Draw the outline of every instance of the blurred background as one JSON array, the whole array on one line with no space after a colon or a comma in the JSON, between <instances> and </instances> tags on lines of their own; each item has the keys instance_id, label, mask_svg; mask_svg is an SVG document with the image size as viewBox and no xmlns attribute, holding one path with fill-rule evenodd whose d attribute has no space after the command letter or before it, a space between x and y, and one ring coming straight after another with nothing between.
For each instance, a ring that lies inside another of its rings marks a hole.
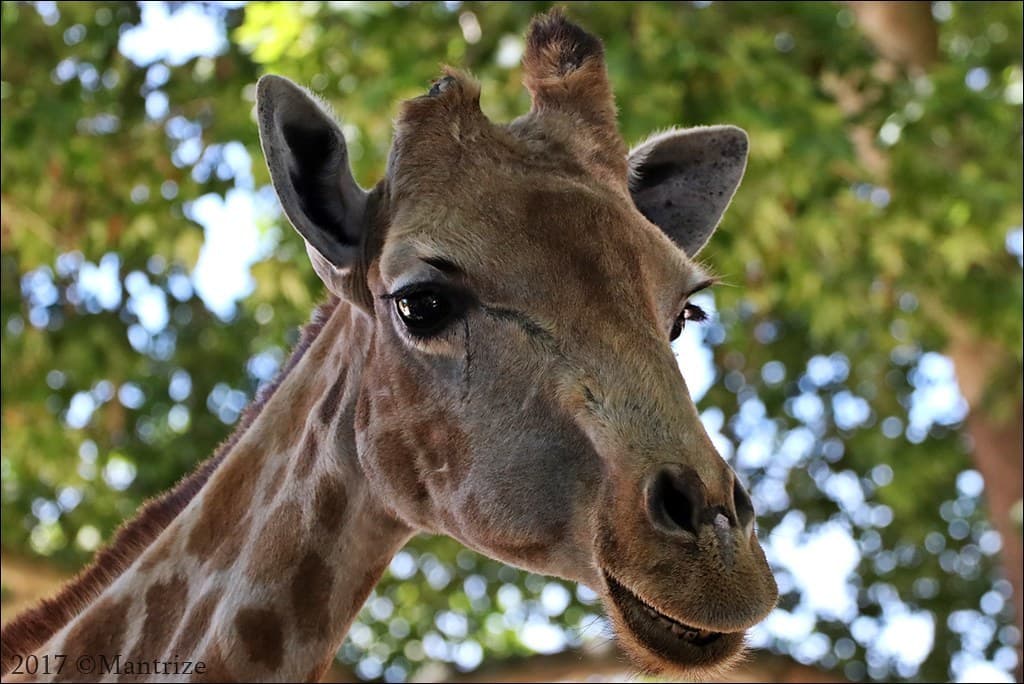
<instances>
[{"instance_id":1,"label":"blurred background","mask_svg":"<svg viewBox=\"0 0 1024 684\"><path fill-rule=\"evenodd\" d=\"M750 636L755 652L733 677L774 681L1009 681L1020 677L1022 569L1022 3L572 3L568 14L602 37L628 143L664 126L731 122L748 130L752 143L748 175L704 257L727 282L699 302L714 313L708 325L688 327L675 349L707 428L753 494L761 533L782 594L778 609ZM253 106L255 80L265 71L286 75L330 100L342 118L357 178L367 187L381 176L398 101L424 93L444 62L469 67L483 83L482 109L495 120L509 120L529 108L519 69L523 29L547 3L37 3L2 4L2 72L2 581L3 621L82 566L142 500L170 486L226 437L255 390L274 375L322 292L296 236L279 213L258 145ZM446 538L420 537L398 555L353 627L328 676L341 680L480 681L635 677L614 647L593 591L519 571L478 556Z\"/></svg>"}]
</instances>

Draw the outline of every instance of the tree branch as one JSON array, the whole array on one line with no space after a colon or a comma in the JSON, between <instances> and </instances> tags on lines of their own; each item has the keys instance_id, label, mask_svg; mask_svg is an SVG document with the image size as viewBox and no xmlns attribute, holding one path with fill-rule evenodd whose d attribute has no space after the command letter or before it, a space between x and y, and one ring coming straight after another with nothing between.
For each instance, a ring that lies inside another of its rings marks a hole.
<instances>
[{"instance_id":1,"label":"tree branch","mask_svg":"<svg viewBox=\"0 0 1024 684\"><path fill-rule=\"evenodd\" d=\"M560 653L489 661L473 672L461 673L445 667L428 670L415 680L420 682L439 681L458 683L489 682L531 682L576 681L631 681L639 675L626 656L611 641L601 646L567 650ZM728 682L843 682L847 681L834 673L799 664L790 658L765 651L751 652L749 659L729 671L725 676L713 681Z\"/></svg>"},{"instance_id":2,"label":"tree branch","mask_svg":"<svg viewBox=\"0 0 1024 684\"><path fill-rule=\"evenodd\" d=\"M863 1L848 3L862 32L882 57L902 66L917 70L927 69L938 58L938 34L936 25L931 13L931 2L897 2Z\"/></svg>"}]
</instances>

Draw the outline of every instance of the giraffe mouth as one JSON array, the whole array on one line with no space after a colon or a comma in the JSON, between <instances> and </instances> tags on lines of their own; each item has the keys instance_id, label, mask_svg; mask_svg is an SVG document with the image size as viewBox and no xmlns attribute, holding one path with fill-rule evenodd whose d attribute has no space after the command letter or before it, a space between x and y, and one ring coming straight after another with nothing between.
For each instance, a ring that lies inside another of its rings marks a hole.
<instances>
[{"instance_id":1,"label":"giraffe mouth","mask_svg":"<svg viewBox=\"0 0 1024 684\"><path fill-rule=\"evenodd\" d=\"M656 671L668 668L693 673L705 672L728 661L743 649L745 632L717 632L692 625L666 614L643 599L607 572L603 571L609 597L620 617L619 622L628 634L624 644L644 666ZM656 656L657 660L653 664L644 652ZM639 651L629 648L630 642L640 647Z\"/></svg>"},{"instance_id":2,"label":"giraffe mouth","mask_svg":"<svg viewBox=\"0 0 1024 684\"><path fill-rule=\"evenodd\" d=\"M695 627L665 614L642 599L605 571L604 574L612 599L624 613L628 610L630 614L641 613L647 616L650 620L664 631L669 632L677 639L698 646L705 646L714 642L723 636L723 633Z\"/></svg>"}]
</instances>

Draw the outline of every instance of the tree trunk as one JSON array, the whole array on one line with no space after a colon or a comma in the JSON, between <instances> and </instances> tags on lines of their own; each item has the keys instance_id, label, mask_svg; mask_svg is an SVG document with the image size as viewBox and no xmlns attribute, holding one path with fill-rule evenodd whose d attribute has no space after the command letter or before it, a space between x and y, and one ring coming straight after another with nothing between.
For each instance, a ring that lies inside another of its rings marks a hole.
<instances>
[{"instance_id":1,"label":"tree trunk","mask_svg":"<svg viewBox=\"0 0 1024 684\"><path fill-rule=\"evenodd\" d=\"M1015 509L1019 507L1024 496L1024 473L1022 469L1022 453L1024 449L1024 403L1018 400L1015 407L1008 415L1000 417L985 405L985 391L998 371L1004 355L987 343L960 334L954 338L947 352L954 362L961 390L971 409L965 427L973 443L972 456L975 467L983 476L990 520L1002 539L1002 561L1004 573L1011 584L1013 595L1011 599L1018 627L1024 635L1024 541L1015 519ZM1018 664L1015 672L1017 681L1024 681L1024 638L1017 643Z\"/></svg>"}]
</instances>

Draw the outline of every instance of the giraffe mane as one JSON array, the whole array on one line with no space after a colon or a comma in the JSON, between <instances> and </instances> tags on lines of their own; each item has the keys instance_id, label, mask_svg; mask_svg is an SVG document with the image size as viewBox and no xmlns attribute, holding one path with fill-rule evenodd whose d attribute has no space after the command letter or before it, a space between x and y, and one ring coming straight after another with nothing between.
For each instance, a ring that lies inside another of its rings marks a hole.
<instances>
[{"instance_id":1,"label":"giraffe mane","mask_svg":"<svg viewBox=\"0 0 1024 684\"><path fill-rule=\"evenodd\" d=\"M111 542L98 552L90 564L65 585L55 596L41 600L32 608L25 611L0 630L0 673L6 674L14 663L14 654L27 655L35 651L88 606L130 566L196 496L232 448L249 428L285 377L293 370L339 305L340 300L332 295L328 301L317 307L310 322L303 328L301 336L284 367L269 384L263 388L245 410L237 427L212 455L179 481L173 488L141 504L137 515L119 528Z\"/></svg>"}]
</instances>

